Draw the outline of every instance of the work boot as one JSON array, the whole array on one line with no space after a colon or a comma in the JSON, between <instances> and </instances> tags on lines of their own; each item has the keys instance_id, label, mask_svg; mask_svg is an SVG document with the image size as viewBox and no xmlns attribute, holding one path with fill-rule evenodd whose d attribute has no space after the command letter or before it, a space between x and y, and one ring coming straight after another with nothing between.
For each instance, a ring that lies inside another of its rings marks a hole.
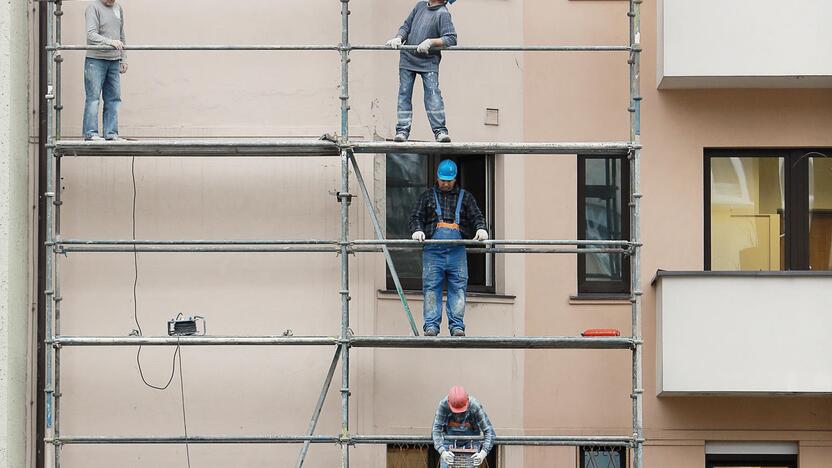
<instances>
[{"instance_id":1,"label":"work boot","mask_svg":"<svg viewBox=\"0 0 832 468\"><path fill-rule=\"evenodd\" d=\"M462 329L458 328L451 331L451 335L455 337L462 337L466 336L465 333L466 332Z\"/></svg>"},{"instance_id":2,"label":"work boot","mask_svg":"<svg viewBox=\"0 0 832 468\"><path fill-rule=\"evenodd\" d=\"M438 330L434 329L429 329L424 332L424 336L433 337L438 335Z\"/></svg>"},{"instance_id":3,"label":"work boot","mask_svg":"<svg viewBox=\"0 0 832 468\"><path fill-rule=\"evenodd\" d=\"M104 138L96 134L93 134L93 135L86 137L85 136L85 141L104 141Z\"/></svg>"},{"instance_id":4,"label":"work boot","mask_svg":"<svg viewBox=\"0 0 832 468\"><path fill-rule=\"evenodd\" d=\"M436 134L436 141L442 143L446 143L451 142L451 138L448 134L444 132L439 132L441 133Z\"/></svg>"},{"instance_id":5,"label":"work boot","mask_svg":"<svg viewBox=\"0 0 832 468\"><path fill-rule=\"evenodd\" d=\"M405 142L408 140L408 136L405 134L400 132L395 135L394 140L396 142Z\"/></svg>"}]
</instances>

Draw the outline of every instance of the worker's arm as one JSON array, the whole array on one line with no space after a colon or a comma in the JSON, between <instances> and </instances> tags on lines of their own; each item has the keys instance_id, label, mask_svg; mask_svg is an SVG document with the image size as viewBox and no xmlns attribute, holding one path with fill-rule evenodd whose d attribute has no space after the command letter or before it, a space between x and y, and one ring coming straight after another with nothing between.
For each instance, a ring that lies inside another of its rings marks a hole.
<instances>
[{"instance_id":1,"label":"worker's arm","mask_svg":"<svg viewBox=\"0 0 832 468\"><path fill-rule=\"evenodd\" d=\"M120 40L125 46L127 44L126 37L124 30L125 19L124 16L124 10L122 5L118 3L118 8L120 9L121 15ZM121 52L122 67L126 72L126 51L122 49Z\"/></svg>"},{"instance_id":2,"label":"worker's arm","mask_svg":"<svg viewBox=\"0 0 832 468\"><path fill-rule=\"evenodd\" d=\"M476 200L472 194L466 190L464 199L463 200L463 208L467 219L476 230L488 230L487 225L483 214L477 204Z\"/></svg>"},{"instance_id":3,"label":"worker's arm","mask_svg":"<svg viewBox=\"0 0 832 468\"><path fill-rule=\"evenodd\" d=\"M425 232L425 225L427 221L424 214L428 208L429 192L425 191L418 199L411 211L409 219L409 227L411 234L420 231Z\"/></svg>"},{"instance_id":4,"label":"worker's arm","mask_svg":"<svg viewBox=\"0 0 832 468\"><path fill-rule=\"evenodd\" d=\"M440 454L446 450L444 445L445 439L444 440L446 423L450 411L446 399L443 399L437 407L432 430L432 436L435 448Z\"/></svg>"},{"instance_id":5,"label":"worker's arm","mask_svg":"<svg viewBox=\"0 0 832 468\"><path fill-rule=\"evenodd\" d=\"M407 43L407 39L412 26L412 22L414 18L418 4L411 12L405 20L398 32L398 36L402 38L403 42Z\"/></svg>"},{"instance_id":6,"label":"worker's arm","mask_svg":"<svg viewBox=\"0 0 832 468\"><path fill-rule=\"evenodd\" d=\"M85 12L86 32L88 45L107 45L112 46L114 42L110 39L105 37L99 33L100 29L100 19L94 6L89 5Z\"/></svg>"},{"instance_id":7,"label":"worker's arm","mask_svg":"<svg viewBox=\"0 0 832 468\"><path fill-rule=\"evenodd\" d=\"M449 47L457 45L457 34L452 20L451 15L448 11L444 11L439 19L440 43L433 45L437 47Z\"/></svg>"},{"instance_id":8,"label":"worker's arm","mask_svg":"<svg viewBox=\"0 0 832 468\"><path fill-rule=\"evenodd\" d=\"M477 423L480 429L483 433L483 441L481 450L488 454L493 446L495 438L495 432L493 426L488 417L481 403L477 400L474 406Z\"/></svg>"}]
</instances>

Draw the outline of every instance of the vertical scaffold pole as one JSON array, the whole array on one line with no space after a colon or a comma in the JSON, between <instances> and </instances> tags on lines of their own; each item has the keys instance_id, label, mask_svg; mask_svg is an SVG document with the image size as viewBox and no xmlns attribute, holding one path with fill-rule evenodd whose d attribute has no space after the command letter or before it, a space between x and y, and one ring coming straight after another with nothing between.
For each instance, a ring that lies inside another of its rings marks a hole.
<instances>
[{"instance_id":1,"label":"vertical scaffold pole","mask_svg":"<svg viewBox=\"0 0 832 468\"><path fill-rule=\"evenodd\" d=\"M53 394L54 408L54 425L53 436L56 440L60 438L61 420L61 347L54 347L54 390ZM54 242L60 242L61 176L61 156L53 156L54 177L53 190L54 218ZM54 58L55 64L55 100L54 104L55 116L54 141L61 140L62 81L62 56L59 52ZM54 276L53 280L54 322L54 334L58 337L61 333L61 310L60 263L57 252L53 256L53 266ZM61 44L62 36L62 0L56 0L54 13L55 19L55 44ZM61 468L62 448L60 444L54 446L54 468Z\"/></svg>"},{"instance_id":2,"label":"vertical scaffold pole","mask_svg":"<svg viewBox=\"0 0 832 468\"><path fill-rule=\"evenodd\" d=\"M350 299L349 282L349 209L351 198L349 191L349 161L350 155L347 149L341 151L341 186L339 192L339 198L341 206L341 233L340 237L341 283L340 293L342 310L340 339L341 353L341 372L342 376L341 395L341 464L342 468L349 468L349 441L350 437L349 418L350 388L349 349L349 303ZM341 142L346 145L349 141L349 51L349 0L341 0L341 9L342 37L340 47L341 69L340 99L341 103Z\"/></svg>"},{"instance_id":3,"label":"vertical scaffold pole","mask_svg":"<svg viewBox=\"0 0 832 468\"><path fill-rule=\"evenodd\" d=\"M641 316L642 295L640 278L641 272L640 207L641 196L640 185L640 153L641 115L640 70L641 45L640 26L642 0L629 0L630 52L629 62L630 100L629 104L630 120L630 142L633 146L630 153L631 183L630 215L631 219L631 239L633 243L631 261L631 294L632 316L632 335L635 341L632 357L632 419L634 444L633 449L633 468L644 468L643 440L643 394L642 357L643 350Z\"/></svg>"},{"instance_id":4,"label":"vertical scaffold pole","mask_svg":"<svg viewBox=\"0 0 832 468\"><path fill-rule=\"evenodd\" d=\"M46 137L47 141L46 180L45 204L46 212L45 216L46 228L45 282L43 299L45 308L45 336L48 342L53 339L53 298L54 294L53 271L55 258L53 253L55 242L53 234L55 184L54 179L54 112L54 60L56 53L51 47L55 47L54 22L55 4L50 2L41 5L47 9L46 18L46 40L51 49L47 52L46 69L47 83L46 108L47 114ZM45 435L49 437L48 433L53 424L53 397L54 393L52 371L53 373L53 350L52 345L48 343L44 351L45 369L44 400L45 410ZM41 441L44 445L44 460L48 452L45 441ZM55 445L52 450L57 450Z\"/></svg>"}]
</instances>

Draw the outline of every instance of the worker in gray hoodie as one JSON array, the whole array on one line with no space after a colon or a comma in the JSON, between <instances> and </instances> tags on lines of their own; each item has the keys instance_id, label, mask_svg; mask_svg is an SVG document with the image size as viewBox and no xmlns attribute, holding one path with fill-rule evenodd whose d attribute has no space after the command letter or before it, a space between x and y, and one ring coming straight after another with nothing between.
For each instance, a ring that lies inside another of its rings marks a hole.
<instances>
[{"instance_id":1,"label":"worker in gray hoodie","mask_svg":"<svg viewBox=\"0 0 832 468\"><path fill-rule=\"evenodd\" d=\"M421 75L424 89L424 100L428 118L436 140L440 142L450 142L445 116L444 104L439 86L439 64L441 60L440 48L457 45L457 36L447 4L456 0L427 0L418 2L400 28L398 35L385 44L390 47L399 48L404 44L417 45L416 51L404 50L400 52L399 76L400 82L398 97L397 120L395 142L405 142L409 137L412 120L412 96L416 75Z\"/></svg>"},{"instance_id":2,"label":"worker in gray hoodie","mask_svg":"<svg viewBox=\"0 0 832 468\"><path fill-rule=\"evenodd\" d=\"M120 89L120 74L126 73L128 68L125 58L124 47L126 40L124 32L124 9L114 0L93 0L87 8L85 14L86 24L87 46L106 46L106 49L88 49L85 61L84 78L86 97L83 120L83 135L85 140L102 140L102 136L99 132L99 124L98 119L99 103L103 95L103 137L108 140L119 140L118 123L118 109L121 102Z\"/></svg>"}]
</instances>

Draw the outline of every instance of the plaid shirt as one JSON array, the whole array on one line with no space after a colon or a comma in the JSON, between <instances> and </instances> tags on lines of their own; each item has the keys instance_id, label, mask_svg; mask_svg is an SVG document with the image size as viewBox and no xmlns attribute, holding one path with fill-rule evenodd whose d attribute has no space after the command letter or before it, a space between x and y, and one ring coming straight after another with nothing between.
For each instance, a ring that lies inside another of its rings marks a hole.
<instances>
[{"instance_id":1,"label":"plaid shirt","mask_svg":"<svg viewBox=\"0 0 832 468\"><path fill-rule=\"evenodd\" d=\"M436 229L436 224L439 220L436 213L436 204L433 193L435 189L438 193L438 197L442 211L443 221L453 223L460 189L457 185L449 192L440 191L437 185L421 194L411 212L409 220L409 226L411 233L418 231L424 232L427 239L431 239ZM475 231L480 229L487 230L485 219L473 195L465 190L462 206L460 212L460 230L463 238L469 239L474 237Z\"/></svg>"},{"instance_id":2,"label":"plaid shirt","mask_svg":"<svg viewBox=\"0 0 832 468\"><path fill-rule=\"evenodd\" d=\"M484 436L481 448L485 453L489 453L493 446L495 435L494 428L480 402L474 396L469 396L469 406L466 413L460 413L463 417L467 416L473 430L478 430L482 432ZM447 423L455 416L450 409L447 396L441 400L437 409L433 426L432 433L435 449L440 453L445 450L445 436L447 433Z\"/></svg>"}]
</instances>

